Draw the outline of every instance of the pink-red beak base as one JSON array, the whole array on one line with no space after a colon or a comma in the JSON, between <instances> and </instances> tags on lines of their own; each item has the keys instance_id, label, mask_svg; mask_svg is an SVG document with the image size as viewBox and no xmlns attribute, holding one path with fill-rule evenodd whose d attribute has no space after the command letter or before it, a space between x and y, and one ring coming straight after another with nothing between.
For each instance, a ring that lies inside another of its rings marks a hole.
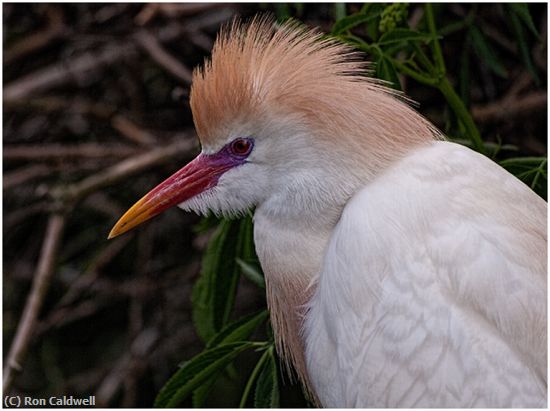
<instances>
[{"instance_id":1,"label":"pink-red beak base","mask_svg":"<svg viewBox=\"0 0 550 411\"><path fill-rule=\"evenodd\" d=\"M213 155L199 155L191 162L154 188L130 208L119 220L112 229L108 237L110 239L122 234L168 209L189 199L215 186L222 174L231 168L242 163L238 159L221 152Z\"/></svg>"}]
</instances>

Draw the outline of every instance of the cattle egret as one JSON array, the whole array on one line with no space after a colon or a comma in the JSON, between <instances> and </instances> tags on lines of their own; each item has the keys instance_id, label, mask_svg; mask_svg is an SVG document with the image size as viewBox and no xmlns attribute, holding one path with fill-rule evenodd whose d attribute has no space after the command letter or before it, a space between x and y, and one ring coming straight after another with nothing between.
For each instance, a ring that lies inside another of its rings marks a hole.
<instances>
[{"instance_id":1,"label":"cattle egret","mask_svg":"<svg viewBox=\"0 0 550 411\"><path fill-rule=\"evenodd\" d=\"M109 237L120 234L174 205L203 214L239 215L254 207L254 243L266 278L268 302L279 354L293 365L302 382L321 405L328 407L546 407L546 301L546 203L520 181L483 155L445 140L434 126L408 106L401 96L365 74L366 66L350 47L291 22L276 28L269 19L260 18L246 24L236 22L220 32L209 61L195 71L190 103L202 151L197 158L144 196L116 224Z\"/></svg>"}]
</instances>

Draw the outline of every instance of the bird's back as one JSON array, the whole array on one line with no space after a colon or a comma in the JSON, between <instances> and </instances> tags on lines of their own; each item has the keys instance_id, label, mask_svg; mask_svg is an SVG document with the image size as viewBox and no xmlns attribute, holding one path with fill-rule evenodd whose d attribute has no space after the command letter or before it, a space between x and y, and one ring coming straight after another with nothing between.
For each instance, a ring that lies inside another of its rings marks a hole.
<instances>
[{"instance_id":1,"label":"bird's back","mask_svg":"<svg viewBox=\"0 0 550 411\"><path fill-rule=\"evenodd\" d=\"M323 405L341 407L546 407L546 203L521 182L494 163L473 151L452 143L437 142L427 147L418 149L391 167L357 193L347 205L328 245L315 294L310 302L305 325L306 355L310 379Z\"/></svg>"}]
</instances>

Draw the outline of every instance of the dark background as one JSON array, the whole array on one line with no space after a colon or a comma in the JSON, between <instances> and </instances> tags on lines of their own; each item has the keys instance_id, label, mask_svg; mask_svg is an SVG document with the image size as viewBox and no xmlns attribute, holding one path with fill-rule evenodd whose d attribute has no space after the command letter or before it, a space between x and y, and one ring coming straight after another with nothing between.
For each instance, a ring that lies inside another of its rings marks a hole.
<instances>
[{"instance_id":1,"label":"dark background","mask_svg":"<svg viewBox=\"0 0 550 411\"><path fill-rule=\"evenodd\" d=\"M127 235L107 242L108 231L125 210L156 184L189 161L199 151L188 102L191 70L208 55L220 25L236 15L247 16L266 10L281 18L290 15L329 33L336 17L334 4L273 5L243 4L3 4L3 326L4 366L32 286L39 271L39 261L51 264L42 271L44 280L37 321L32 323L20 363L23 372L17 373L9 392L43 398L53 395L96 396L97 406L148 407L178 364L204 348L192 327L190 294L210 232L196 234L199 217L173 209ZM483 29L507 71L507 78L495 76L472 53L469 66L464 68L459 57L465 45L462 31L451 33L441 40L449 77L456 85L461 70L469 71L468 103L484 140L517 146L513 156L546 156L547 5L531 5L531 15L541 38L529 40L532 59L540 80L538 85L525 67L499 4L484 4L477 11L485 23ZM406 93L419 102L419 110L445 131L449 113L439 92L402 78ZM221 381L210 401L211 406L236 406L245 377L238 377ZM264 295L243 278L240 285L235 316L264 306ZM468 4L438 5L438 26L462 19L475 6ZM282 405L304 405L286 378ZM245 356L235 370L245 375L250 363ZM40 251L49 240L58 245L46 256ZM347 5L348 13L361 8L359 4ZM418 7L411 5L409 16L415 18ZM119 167L134 167L130 174Z\"/></svg>"}]
</instances>

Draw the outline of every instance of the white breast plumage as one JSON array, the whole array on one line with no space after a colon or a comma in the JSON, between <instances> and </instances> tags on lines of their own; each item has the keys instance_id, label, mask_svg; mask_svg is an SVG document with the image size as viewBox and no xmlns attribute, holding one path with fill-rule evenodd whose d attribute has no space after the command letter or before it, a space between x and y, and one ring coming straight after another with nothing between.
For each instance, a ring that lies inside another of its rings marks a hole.
<instances>
[{"instance_id":1,"label":"white breast plumage","mask_svg":"<svg viewBox=\"0 0 550 411\"><path fill-rule=\"evenodd\" d=\"M488 407L546 407L546 266L546 226L540 223L546 217L546 203L521 182L483 156L455 144L439 142L428 148L419 149L392 167L356 194L346 207L330 241L306 321L307 362L313 384L323 404L332 407Z\"/></svg>"}]
</instances>

